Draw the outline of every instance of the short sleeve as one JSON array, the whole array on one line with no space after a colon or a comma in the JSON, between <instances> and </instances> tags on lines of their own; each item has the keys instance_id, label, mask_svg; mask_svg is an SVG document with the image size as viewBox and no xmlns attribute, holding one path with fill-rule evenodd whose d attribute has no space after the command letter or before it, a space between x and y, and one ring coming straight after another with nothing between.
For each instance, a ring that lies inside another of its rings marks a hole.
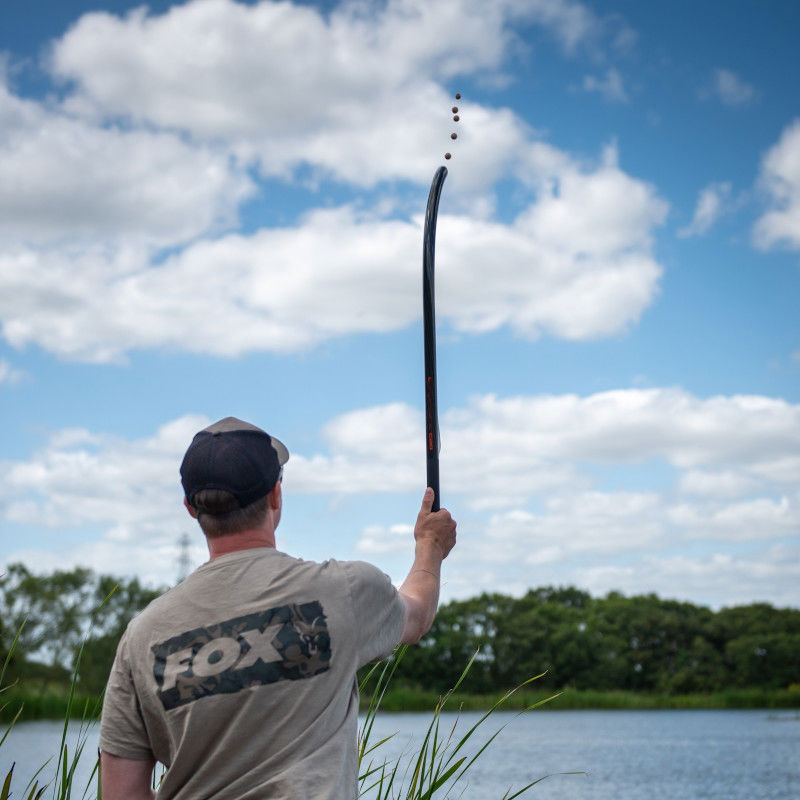
<instances>
[{"instance_id":1,"label":"short sleeve","mask_svg":"<svg viewBox=\"0 0 800 800\"><path fill-rule=\"evenodd\" d=\"M112 755L133 760L148 760L154 758L149 742L133 680L128 653L128 632L126 631L119 643L104 696L100 730L100 749Z\"/></svg>"},{"instance_id":2,"label":"short sleeve","mask_svg":"<svg viewBox=\"0 0 800 800\"><path fill-rule=\"evenodd\" d=\"M387 575L371 564L359 560L341 563L346 573L352 600L358 638L358 666L389 656L400 641L404 625L405 605L403 600Z\"/></svg>"}]
</instances>

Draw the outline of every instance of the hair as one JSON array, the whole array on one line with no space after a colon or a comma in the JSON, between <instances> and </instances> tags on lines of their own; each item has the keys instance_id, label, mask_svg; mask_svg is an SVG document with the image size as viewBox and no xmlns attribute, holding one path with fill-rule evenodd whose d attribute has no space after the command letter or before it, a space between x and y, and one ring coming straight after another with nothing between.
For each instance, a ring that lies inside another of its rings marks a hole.
<instances>
[{"instance_id":1,"label":"hair","mask_svg":"<svg viewBox=\"0 0 800 800\"><path fill-rule=\"evenodd\" d=\"M265 520L269 505L269 493L245 507L240 507L234 495L228 491L216 489L204 489L196 493L191 504L195 511L201 528L207 537L212 538L235 534L245 530L259 527Z\"/></svg>"}]
</instances>

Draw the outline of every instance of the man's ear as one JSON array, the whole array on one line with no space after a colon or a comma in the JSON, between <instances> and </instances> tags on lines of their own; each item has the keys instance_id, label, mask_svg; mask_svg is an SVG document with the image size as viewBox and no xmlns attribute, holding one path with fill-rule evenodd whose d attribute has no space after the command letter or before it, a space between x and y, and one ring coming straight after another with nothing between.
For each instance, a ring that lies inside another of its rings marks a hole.
<instances>
[{"instance_id":1,"label":"man's ear","mask_svg":"<svg viewBox=\"0 0 800 800\"><path fill-rule=\"evenodd\" d=\"M269 504L270 508L276 510L281 507L282 497L281 480L275 482L275 484L269 494Z\"/></svg>"},{"instance_id":2,"label":"man's ear","mask_svg":"<svg viewBox=\"0 0 800 800\"><path fill-rule=\"evenodd\" d=\"M188 500L185 496L183 501L186 508L188 512L192 518L197 519L198 515L194 508L189 504Z\"/></svg>"}]
</instances>

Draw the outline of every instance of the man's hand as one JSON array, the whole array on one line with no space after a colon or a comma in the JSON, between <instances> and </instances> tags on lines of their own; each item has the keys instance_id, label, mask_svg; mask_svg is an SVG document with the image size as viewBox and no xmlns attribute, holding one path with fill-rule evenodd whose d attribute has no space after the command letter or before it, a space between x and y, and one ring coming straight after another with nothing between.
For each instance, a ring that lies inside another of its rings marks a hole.
<instances>
[{"instance_id":1,"label":"man's hand","mask_svg":"<svg viewBox=\"0 0 800 800\"><path fill-rule=\"evenodd\" d=\"M446 509L441 509L435 513L431 511L434 500L434 490L429 487L425 492L414 530L414 537L417 543L426 542L431 542L437 545L441 551L441 558L445 559L456 543L456 523Z\"/></svg>"}]
</instances>

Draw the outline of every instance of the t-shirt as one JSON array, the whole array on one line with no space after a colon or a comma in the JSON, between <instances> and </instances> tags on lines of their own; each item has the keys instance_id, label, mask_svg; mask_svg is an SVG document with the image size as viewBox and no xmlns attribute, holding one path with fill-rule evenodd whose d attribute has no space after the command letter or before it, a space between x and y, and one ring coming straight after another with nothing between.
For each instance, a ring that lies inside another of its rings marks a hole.
<instances>
[{"instance_id":1,"label":"t-shirt","mask_svg":"<svg viewBox=\"0 0 800 800\"><path fill-rule=\"evenodd\" d=\"M367 562L313 562L296 559L269 547L233 552L204 564L183 582L150 604L128 627L119 644L106 691L101 722L100 747L109 754L136 760L154 759L169 767L157 795L160 800L349 800L357 795L356 754L358 699L356 669L390 653L401 638L405 604L387 576Z\"/></svg>"}]
</instances>

